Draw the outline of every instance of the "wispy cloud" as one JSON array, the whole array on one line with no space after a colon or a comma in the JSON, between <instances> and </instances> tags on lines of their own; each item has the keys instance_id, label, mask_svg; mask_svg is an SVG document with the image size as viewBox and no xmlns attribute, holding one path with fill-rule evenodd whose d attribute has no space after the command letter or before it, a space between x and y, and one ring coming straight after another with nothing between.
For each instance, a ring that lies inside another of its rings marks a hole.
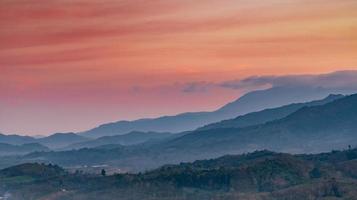
<instances>
[{"instance_id":1,"label":"wispy cloud","mask_svg":"<svg viewBox=\"0 0 357 200\"><path fill-rule=\"evenodd\" d=\"M184 85L182 89L182 92L187 93L204 92L206 92L210 90L210 88L215 87L215 84L210 82L206 82L202 81L203 82L191 82Z\"/></svg>"},{"instance_id":2,"label":"wispy cloud","mask_svg":"<svg viewBox=\"0 0 357 200\"><path fill-rule=\"evenodd\" d=\"M357 71L350 70L352 71L339 71L331 73L326 74L312 75L297 75L275 76L254 76L246 78L241 80L237 80L227 81L219 84L220 87L228 88L233 89L243 89L255 87L269 86L274 87L302 87L306 86L311 87L337 88L357 88Z\"/></svg>"},{"instance_id":3,"label":"wispy cloud","mask_svg":"<svg viewBox=\"0 0 357 200\"><path fill-rule=\"evenodd\" d=\"M326 74L308 75L292 75L274 76L276 75L268 76L253 76L243 79L229 80L221 82L191 82L183 85L182 91L187 93L202 92L207 92L211 90L219 88L244 91L248 91L256 89L264 88L277 87L310 87L318 88L343 89L357 89L357 70L351 70L349 71L339 71L331 73Z\"/></svg>"}]
</instances>

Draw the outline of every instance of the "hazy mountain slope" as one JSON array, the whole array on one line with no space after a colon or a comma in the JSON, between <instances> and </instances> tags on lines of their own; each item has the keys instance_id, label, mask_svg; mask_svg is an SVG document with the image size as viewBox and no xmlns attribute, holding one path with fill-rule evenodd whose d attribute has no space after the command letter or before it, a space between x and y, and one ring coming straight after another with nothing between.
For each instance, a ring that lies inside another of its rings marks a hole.
<instances>
[{"instance_id":1,"label":"hazy mountain slope","mask_svg":"<svg viewBox=\"0 0 357 200\"><path fill-rule=\"evenodd\" d=\"M122 167L133 170L140 170L151 169L158 166L169 163L178 163L184 161L193 161L199 159L212 158L228 154L234 154L266 149L283 152L304 153L327 151L334 149L340 149L347 148L348 145L357 146L357 94L339 99L327 104L318 106L305 107L282 119L259 125L242 128L236 128L214 129L190 132L184 133L177 137L170 139L151 145L140 145L115 149L86 149L74 151L34 153L20 158L21 162L32 161L47 161L67 166L73 166L78 164L87 165L105 164Z\"/></svg>"},{"instance_id":2,"label":"hazy mountain slope","mask_svg":"<svg viewBox=\"0 0 357 200\"><path fill-rule=\"evenodd\" d=\"M101 137L96 139L84 142L76 143L68 146L66 149L70 149L89 148L98 147L98 146L114 144L127 145L131 145L138 144L152 140L158 140L170 137L172 134L167 133L145 132L130 132L132 133L124 134L125 135L107 136Z\"/></svg>"},{"instance_id":3,"label":"hazy mountain slope","mask_svg":"<svg viewBox=\"0 0 357 200\"><path fill-rule=\"evenodd\" d=\"M32 143L36 142L36 139L28 136L12 135L5 135L0 133L0 143L5 143L15 145L19 145L27 143Z\"/></svg>"},{"instance_id":4,"label":"hazy mountain slope","mask_svg":"<svg viewBox=\"0 0 357 200\"><path fill-rule=\"evenodd\" d=\"M205 125L197 130L204 130L222 128L238 128L255 125L262 124L271 121L283 118L296 111L302 108L307 106L311 106L322 105L344 97L343 95L330 95L324 99L305 103L297 103L291 104L276 108L262 110L257 112L249 113L245 115L239 116L233 119L226 120L211 124Z\"/></svg>"},{"instance_id":5,"label":"hazy mountain slope","mask_svg":"<svg viewBox=\"0 0 357 200\"><path fill-rule=\"evenodd\" d=\"M74 133L55 133L55 134L45 137L39 138L35 138L28 136L12 135L8 135L0 134L0 143L2 143L14 145L21 145L31 143L38 143L48 147L52 149L61 148L68 145L81 142L88 141L89 139L83 136L78 135Z\"/></svg>"},{"instance_id":6,"label":"hazy mountain slope","mask_svg":"<svg viewBox=\"0 0 357 200\"><path fill-rule=\"evenodd\" d=\"M301 87L288 88L280 87L276 87L267 90L255 91L249 93L213 112L201 112L185 113L174 116L167 116L151 119L143 119L132 121L121 121L105 124L93 129L81 133L82 135L90 137L98 137L112 135L125 134L134 131L141 131L145 132L149 131L158 132L171 132L173 133L193 130L207 124L217 122L222 120L229 119L252 112L260 111L264 109L277 107L293 103L310 101L324 98L328 95L334 93L339 93L344 94L351 91L340 89L313 88Z\"/></svg>"},{"instance_id":7,"label":"hazy mountain slope","mask_svg":"<svg viewBox=\"0 0 357 200\"><path fill-rule=\"evenodd\" d=\"M89 140L88 138L78 135L74 133L56 133L47 137L37 139L37 142L49 147L53 149L60 148L62 148L71 144L87 141Z\"/></svg>"},{"instance_id":8,"label":"hazy mountain slope","mask_svg":"<svg viewBox=\"0 0 357 200\"><path fill-rule=\"evenodd\" d=\"M164 144L160 147L162 152L168 151L185 155L195 155L204 156L243 152L259 149L269 149L278 151L293 152L297 153L327 151L333 149L346 148L348 144L357 145L357 95L351 95L324 105L308 107L303 108L282 119L270 122L260 125L243 128L213 129L205 131L197 131L175 139Z\"/></svg>"},{"instance_id":9,"label":"hazy mountain slope","mask_svg":"<svg viewBox=\"0 0 357 200\"><path fill-rule=\"evenodd\" d=\"M29 143L21 145L13 145L5 143L0 143L0 156L9 155L18 155L25 154L37 151L49 151L49 148L37 143Z\"/></svg>"},{"instance_id":10,"label":"hazy mountain slope","mask_svg":"<svg viewBox=\"0 0 357 200\"><path fill-rule=\"evenodd\" d=\"M315 100L319 100L324 98L331 94L351 94L355 92L354 90L341 88L327 88L301 87L294 86L290 87L288 86L286 87L274 87L269 89L263 90L253 91L246 94L241 97L235 101L231 102L219 109L217 112L230 113L236 114L237 111L244 113L249 113L262 110L269 108L274 108L294 103L306 102Z\"/></svg>"}]
</instances>

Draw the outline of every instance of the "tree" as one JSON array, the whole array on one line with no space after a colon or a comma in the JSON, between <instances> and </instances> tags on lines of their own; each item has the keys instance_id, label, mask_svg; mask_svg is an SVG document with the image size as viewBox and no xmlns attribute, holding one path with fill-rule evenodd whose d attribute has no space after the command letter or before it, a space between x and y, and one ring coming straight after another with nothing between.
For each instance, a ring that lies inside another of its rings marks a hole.
<instances>
[{"instance_id":1,"label":"tree","mask_svg":"<svg viewBox=\"0 0 357 200\"><path fill-rule=\"evenodd\" d=\"M106 172L103 168L101 171L101 175L104 176L106 176Z\"/></svg>"},{"instance_id":2,"label":"tree","mask_svg":"<svg viewBox=\"0 0 357 200\"><path fill-rule=\"evenodd\" d=\"M309 173L310 177L313 178L321 178L321 173L319 169L315 167L315 168L312 169Z\"/></svg>"}]
</instances>

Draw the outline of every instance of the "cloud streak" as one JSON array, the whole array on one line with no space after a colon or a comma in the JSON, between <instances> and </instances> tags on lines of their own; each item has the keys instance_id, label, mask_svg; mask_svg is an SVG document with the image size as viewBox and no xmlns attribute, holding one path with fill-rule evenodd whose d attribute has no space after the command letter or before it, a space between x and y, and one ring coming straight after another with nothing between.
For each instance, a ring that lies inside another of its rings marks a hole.
<instances>
[{"instance_id":1,"label":"cloud streak","mask_svg":"<svg viewBox=\"0 0 357 200\"><path fill-rule=\"evenodd\" d=\"M239 80L228 81L218 84L220 86L225 88L236 89L244 89L254 87L262 87L268 85L272 87L306 87L337 88L357 88L357 71L351 71L340 71L326 74L314 75L298 75L276 76L255 76L249 77L245 79Z\"/></svg>"},{"instance_id":2,"label":"cloud streak","mask_svg":"<svg viewBox=\"0 0 357 200\"><path fill-rule=\"evenodd\" d=\"M274 75L262 76L253 76L242 79L230 80L219 82L194 82L186 83L183 87L182 92L188 93L201 92L208 92L211 90L219 88L234 90L244 91L248 91L262 88L283 87L289 87L293 88L302 87L318 88L341 89L346 89L357 90L357 70L351 70L347 71L339 71L325 74L297 75L286 75L278 76Z\"/></svg>"}]
</instances>

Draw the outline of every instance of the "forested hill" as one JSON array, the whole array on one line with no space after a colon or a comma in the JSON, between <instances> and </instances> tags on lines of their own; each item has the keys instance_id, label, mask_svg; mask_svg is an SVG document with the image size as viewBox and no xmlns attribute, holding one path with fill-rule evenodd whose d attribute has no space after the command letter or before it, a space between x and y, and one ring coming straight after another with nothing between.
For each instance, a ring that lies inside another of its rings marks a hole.
<instances>
[{"instance_id":1,"label":"forested hill","mask_svg":"<svg viewBox=\"0 0 357 200\"><path fill-rule=\"evenodd\" d=\"M192 163L182 163L178 165L167 165L148 172L136 174L125 174L107 175L103 169L101 175L92 175L84 174L79 171L75 173L69 173L55 165L33 164L24 164L8 168L0 171L0 192L11 194L12 198L17 200L30 199L97 199L115 199L119 197L124 200L155 199L159 200L176 199L184 200L205 199L216 199L220 200L233 199L247 199L270 200L297 199L355 199L357 192L357 148L343 151L335 151L328 153L309 155L294 155L264 151L259 151L249 154L225 156L216 159L196 161Z\"/></svg>"}]
</instances>

